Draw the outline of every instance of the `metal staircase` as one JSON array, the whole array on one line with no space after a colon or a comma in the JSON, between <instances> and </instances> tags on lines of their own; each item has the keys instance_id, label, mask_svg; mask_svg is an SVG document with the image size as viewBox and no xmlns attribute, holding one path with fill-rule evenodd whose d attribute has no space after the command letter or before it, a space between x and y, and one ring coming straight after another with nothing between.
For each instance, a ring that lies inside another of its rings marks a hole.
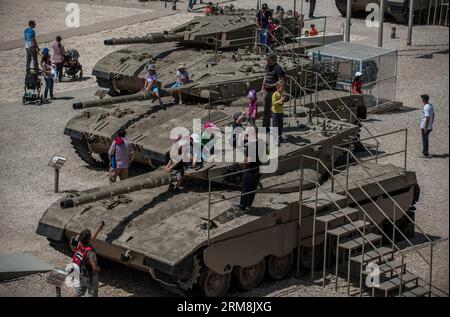
<instances>
[{"instance_id":1,"label":"metal staircase","mask_svg":"<svg viewBox=\"0 0 450 317\"><path fill-rule=\"evenodd\" d=\"M433 264L433 246L441 241L431 241L419 226L415 224L416 228L424 234L428 241L425 245L430 247L430 255L429 259L418 250L424 246L415 246L402 232L380 207L360 185L349 176L349 166L342 171L335 170L333 174L319 159L301 154L300 188L304 181L315 183L315 194L305 202L300 191L301 210L305 206L314 207L313 222L311 280L315 279L317 267L314 262L316 233L324 229L323 259L321 277L323 287L327 284L327 271L334 277L335 288L337 292L340 278L344 279L349 296L352 283L358 290L359 296L395 296L408 297L431 296L449 296L445 292L433 286L432 282ZM364 193L366 198L372 202L393 226L393 232L385 232L374 220L367 211L349 190L349 185L357 188L359 193ZM333 185L327 187L314 180L304 178L303 168L305 160L313 160L328 173ZM405 259L407 253L413 251L425 261L429 279L424 279L407 270ZM396 232L401 234L408 246L408 250L398 248L398 243L394 242ZM390 200L395 201L387 192L384 196ZM377 175L371 175L380 188L381 186L376 180ZM388 240L388 245L382 243L383 239ZM358 166L363 166L364 162L358 162ZM341 183L343 178L347 184Z\"/></svg>"}]
</instances>

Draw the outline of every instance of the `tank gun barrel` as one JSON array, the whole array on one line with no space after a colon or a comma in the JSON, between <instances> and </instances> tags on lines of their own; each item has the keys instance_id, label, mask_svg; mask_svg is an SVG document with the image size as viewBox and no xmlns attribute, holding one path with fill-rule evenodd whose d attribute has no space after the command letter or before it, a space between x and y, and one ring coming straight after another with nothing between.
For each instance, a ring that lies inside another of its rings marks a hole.
<instances>
[{"instance_id":1,"label":"tank gun barrel","mask_svg":"<svg viewBox=\"0 0 450 317\"><path fill-rule=\"evenodd\" d=\"M171 179L170 173L162 170L158 170L129 179L121 181L112 185L105 186L101 187L94 191L89 193L85 193L75 197L69 197L61 200L60 205L62 209L70 208L97 201L141 190L153 188L166 185L170 183Z\"/></svg>"},{"instance_id":2,"label":"tank gun barrel","mask_svg":"<svg viewBox=\"0 0 450 317\"><path fill-rule=\"evenodd\" d=\"M118 45L139 44L150 44L168 42L176 42L183 41L184 37L184 34L164 33L151 33L147 35L139 37L119 38L104 39L104 45Z\"/></svg>"},{"instance_id":3,"label":"tank gun barrel","mask_svg":"<svg viewBox=\"0 0 450 317\"><path fill-rule=\"evenodd\" d=\"M120 96L103 99L89 100L89 101L73 103L73 109L83 109L113 104L120 103L135 101L140 101L148 99L153 98L153 95L143 91L137 93L129 95Z\"/></svg>"}]
</instances>

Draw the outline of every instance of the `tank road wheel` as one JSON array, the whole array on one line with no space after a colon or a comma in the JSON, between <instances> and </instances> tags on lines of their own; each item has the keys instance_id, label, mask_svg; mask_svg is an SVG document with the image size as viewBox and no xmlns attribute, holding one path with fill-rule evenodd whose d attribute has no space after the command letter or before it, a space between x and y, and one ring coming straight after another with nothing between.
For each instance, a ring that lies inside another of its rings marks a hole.
<instances>
[{"instance_id":1,"label":"tank road wheel","mask_svg":"<svg viewBox=\"0 0 450 317\"><path fill-rule=\"evenodd\" d=\"M249 290L254 288L258 286L262 281L265 275L266 265L264 259L258 263L252 266L246 267L245 268L241 267L236 267L233 273L237 283L238 287L243 290Z\"/></svg>"},{"instance_id":2,"label":"tank road wheel","mask_svg":"<svg viewBox=\"0 0 450 317\"><path fill-rule=\"evenodd\" d=\"M277 280L281 280L287 276L290 272L294 261L294 256L292 252L287 255L282 257L272 256L274 255L272 255L267 258L267 270L268 274L272 279Z\"/></svg>"},{"instance_id":3,"label":"tank road wheel","mask_svg":"<svg viewBox=\"0 0 450 317\"><path fill-rule=\"evenodd\" d=\"M231 278L230 273L224 274L219 274L209 269L204 268L201 273L199 281L197 286L202 296L209 297L222 297L226 295L228 291L230 286Z\"/></svg>"},{"instance_id":4,"label":"tank road wheel","mask_svg":"<svg viewBox=\"0 0 450 317\"><path fill-rule=\"evenodd\" d=\"M93 154L89 149L86 139L84 138L81 140L72 137L71 142L76 152L80 157L83 161L95 168L107 168L108 166L108 161L104 162L105 161L100 161L96 159L91 155Z\"/></svg>"}]
</instances>

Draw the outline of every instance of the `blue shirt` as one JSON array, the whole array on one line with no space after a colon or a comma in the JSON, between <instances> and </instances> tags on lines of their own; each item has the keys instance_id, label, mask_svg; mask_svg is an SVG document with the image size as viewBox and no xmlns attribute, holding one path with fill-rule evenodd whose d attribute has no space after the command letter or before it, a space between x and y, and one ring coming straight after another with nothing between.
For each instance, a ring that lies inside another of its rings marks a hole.
<instances>
[{"instance_id":1,"label":"blue shirt","mask_svg":"<svg viewBox=\"0 0 450 317\"><path fill-rule=\"evenodd\" d=\"M35 31L32 29L34 28L28 28L24 30L24 36L25 44L25 48L30 48L36 45L34 43L35 37Z\"/></svg>"}]
</instances>

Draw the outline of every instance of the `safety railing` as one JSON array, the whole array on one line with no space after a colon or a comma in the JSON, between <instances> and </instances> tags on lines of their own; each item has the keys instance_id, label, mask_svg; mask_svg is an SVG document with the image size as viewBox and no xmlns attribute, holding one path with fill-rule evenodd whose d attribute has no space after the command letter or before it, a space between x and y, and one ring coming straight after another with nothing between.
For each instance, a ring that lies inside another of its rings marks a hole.
<instances>
[{"instance_id":1,"label":"safety railing","mask_svg":"<svg viewBox=\"0 0 450 317\"><path fill-rule=\"evenodd\" d=\"M421 245L414 245L406 236L395 223L395 217L393 222L387 214L381 208L375 201L354 179L348 176L348 167L346 173L346 182L345 186L338 181L334 175L320 159L311 156L301 155L302 159L306 158L317 162L317 167L319 163L326 172L343 191L346 197L351 199L357 206L359 210L363 212L364 216L364 224L367 217L370 221L399 254L396 256L402 256L402 263L404 260L405 252L397 246L393 237L392 239L373 219L370 215L353 196L349 190L348 184L349 178L353 182L352 184L356 186L360 192L362 192L367 198L393 227L394 232L398 231L409 245L408 253L413 251L420 256L429 267L429 281L424 281L429 287L429 293L431 297L433 265L433 246L441 241L432 241L428 236L417 224L413 222L420 231L427 239L430 246L430 260L428 261L423 254L418 250L424 247ZM376 179L377 176L371 174L370 179L383 189L384 194L388 196L393 201L395 205L403 211L396 201L393 199L379 183ZM363 250L365 243L365 233L355 226L355 229L360 233L363 238ZM325 191L326 196L337 206L339 210L341 209L331 196ZM400 279L399 295L401 296L402 292L402 274L399 273ZM352 222L351 218L343 212L343 214L351 224ZM336 269L336 289L337 287L338 277L337 266ZM360 287L362 282L362 266L360 272ZM361 267L364 262L364 253L363 251L362 256ZM377 250L369 240L368 241L377 253ZM410 217L404 212L409 221L412 221ZM395 273L399 274L394 267L391 267ZM312 264L312 270L311 275L313 278L313 271L314 267ZM321 187L321 184L316 184L316 187ZM313 221L313 226L315 226L315 218ZM310 182L314 180L305 179ZM322 275L325 276L325 270ZM348 285L348 294L349 292L349 283ZM361 286L360 288L360 296L361 294ZM300 165L303 166L303 161ZM303 172L300 173L303 177ZM333 187L331 192L334 192ZM325 258L324 263L327 262ZM314 262L314 256L312 260ZM349 275L347 279L349 280Z\"/></svg>"},{"instance_id":2,"label":"safety railing","mask_svg":"<svg viewBox=\"0 0 450 317\"><path fill-rule=\"evenodd\" d=\"M329 200L339 210L343 209L331 196L329 191L323 188L319 181L319 168L324 169L327 176L334 178L334 182L341 188L347 198L351 200L363 214L363 223L366 224L368 219L370 224L377 228L381 235L391 243L394 251L399 253L397 256L402 256L402 263L404 260L405 252L397 246L391 238L374 220L357 199L353 195L350 191L348 184L341 184L335 177L334 173L318 158L300 154L292 157L286 158L283 160L300 158L300 178L280 183L264 188L265 191L290 183L299 181L299 201L298 222L299 234L297 247L300 248L302 240L300 234L302 226L303 185L305 181L315 185L314 196L312 235L311 279L313 280L314 276L315 262L315 234L317 210L318 194L319 188ZM398 272L396 267L392 266L389 261L393 258L392 253L390 259L386 255L378 251L377 246L371 241L366 239L366 229L364 225L362 231L347 214L343 213L346 219L363 238L362 255L362 259L360 265L360 281L359 294L362 295L362 279L364 260L364 250L367 243L373 250L379 254L379 258L384 260L385 264L391 267L392 271L396 273L400 278L399 296L402 294L403 262L401 268L402 272ZM209 192L208 197L208 246L210 242L211 206L225 201L252 194L256 194L260 190L256 190L238 194L212 201L211 197L212 193L212 182L221 179L253 170L259 169L259 167L251 168L212 177L208 171ZM304 178L304 173L305 159L316 161L316 180ZM368 193L361 186L347 175L346 181L351 180L358 190L362 192L381 213L389 220L391 219L386 214ZM429 286L431 292L432 282L432 251L430 262L427 262L419 251L420 255L430 267L430 281L423 281ZM323 283L325 286L326 254L326 244L324 248L323 272L322 273ZM337 289L338 281L338 273L339 258L337 249L336 254L337 255L335 272L336 278L335 288ZM347 293L350 293L350 264L349 259L347 273ZM414 251L417 253L420 246L411 245L409 252ZM300 253L298 251L297 268L297 273L299 273ZM393 220L391 223L396 231L401 232ZM325 230L325 242L327 239L327 233ZM339 241L338 239L336 246L338 249ZM432 245L436 243L431 241Z\"/></svg>"},{"instance_id":3,"label":"safety railing","mask_svg":"<svg viewBox=\"0 0 450 317\"><path fill-rule=\"evenodd\" d=\"M292 82L295 83L295 86L300 89L303 93L303 97L310 96L310 104L313 104L315 108L321 108L317 104L318 97L317 92L318 94L318 81L320 74L316 72L312 72L305 70L302 72L309 72L315 74L315 80L316 87L309 92L301 85L298 82L293 76L286 75L286 77ZM338 98L344 108L349 114L349 123L352 123L352 118L356 120L362 128L363 127L370 135L370 139L373 139L376 143L376 147L379 148L379 142L373 135L362 123L359 119L347 105L341 100L343 99ZM334 109L328 102L324 102L332 111L336 115L339 120L343 121L343 119ZM374 154L364 143L360 142L361 145L367 153L371 156L375 156ZM356 137L356 141L360 141L360 137ZM315 101L312 100L314 94ZM326 82L323 78L322 76L322 80ZM292 83L291 83L290 87L292 88Z\"/></svg>"},{"instance_id":4,"label":"safety railing","mask_svg":"<svg viewBox=\"0 0 450 317\"><path fill-rule=\"evenodd\" d=\"M407 213L388 192L377 180L377 175L372 175L366 167L365 167L363 162L359 161L357 157L349 150L338 146L334 146L332 154L334 160L334 149L337 149L346 153L347 158L346 173L346 191L348 188L350 180L359 187L356 180L350 177L348 171L348 167L349 157L351 156L354 161L358 163L358 165L368 176L372 182L376 184L379 189L383 192L384 197L393 203L394 207L394 221L392 221L374 200L369 197L365 191L361 188L360 189L369 199L376 208L393 227L393 238L388 240L398 251L399 249L395 243L395 233L398 232L411 249L415 251L429 267L430 272L429 281L430 293L431 291L433 264L433 247L434 243L431 239L425 232ZM403 217L415 226L426 239L429 244L430 242L430 259L428 260L410 240L406 236L398 227L395 223L396 212L397 210L401 211ZM398 153L406 152L406 149ZM334 191L333 184L332 186L332 191ZM405 173L406 171L406 162L405 164ZM406 153L405 155L405 163L406 161Z\"/></svg>"}]
</instances>

